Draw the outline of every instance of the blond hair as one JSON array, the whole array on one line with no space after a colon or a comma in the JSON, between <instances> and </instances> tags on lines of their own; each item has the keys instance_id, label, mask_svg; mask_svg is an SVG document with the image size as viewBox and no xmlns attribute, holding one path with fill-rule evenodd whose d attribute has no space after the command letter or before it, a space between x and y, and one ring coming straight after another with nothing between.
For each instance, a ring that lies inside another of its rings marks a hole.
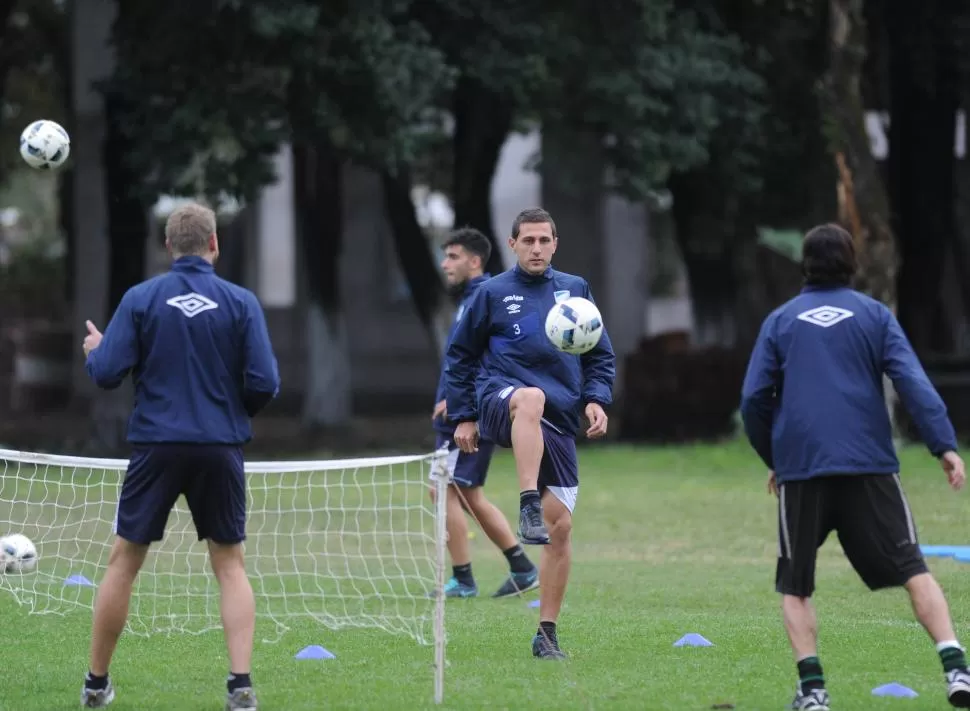
<instances>
[{"instance_id":1,"label":"blond hair","mask_svg":"<svg viewBox=\"0 0 970 711\"><path fill-rule=\"evenodd\" d=\"M202 255L206 253L210 236L216 232L217 224L215 213L210 209L200 204L194 203L189 203L174 210L167 219L165 229L165 236L173 255L179 256L194 255Z\"/></svg>"}]
</instances>

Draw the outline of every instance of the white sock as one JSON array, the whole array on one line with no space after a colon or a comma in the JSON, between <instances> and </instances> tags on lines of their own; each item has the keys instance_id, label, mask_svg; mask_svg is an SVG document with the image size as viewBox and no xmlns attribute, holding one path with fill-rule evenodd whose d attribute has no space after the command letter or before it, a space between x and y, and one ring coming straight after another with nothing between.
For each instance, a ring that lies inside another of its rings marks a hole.
<instances>
[{"instance_id":1,"label":"white sock","mask_svg":"<svg viewBox=\"0 0 970 711\"><path fill-rule=\"evenodd\" d=\"M944 650L950 648L956 648L965 651L965 649L961 646L957 640L951 640L947 641L942 641L936 645L936 650L938 653Z\"/></svg>"}]
</instances>

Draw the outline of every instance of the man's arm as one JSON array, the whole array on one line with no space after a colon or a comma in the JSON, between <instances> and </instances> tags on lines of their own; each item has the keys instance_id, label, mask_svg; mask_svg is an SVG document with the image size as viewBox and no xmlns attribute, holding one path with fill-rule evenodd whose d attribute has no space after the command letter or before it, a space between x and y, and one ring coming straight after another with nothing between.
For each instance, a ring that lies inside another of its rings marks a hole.
<instances>
[{"instance_id":1,"label":"man's arm","mask_svg":"<svg viewBox=\"0 0 970 711\"><path fill-rule=\"evenodd\" d=\"M110 390L119 387L127 375L138 364L139 350L138 326L133 308L131 291L127 291L123 297L109 323L98 346L91 350L86 359L85 367L89 376L99 388Z\"/></svg>"},{"instance_id":2,"label":"man's arm","mask_svg":"<svg viewBox=\"0 0 970 711\"><path fill-rule=\"evenodd\" d=\"M616 370L615 365L616 357L607 330L604 325L602 336L595 347L580 357L584 380L582 392L584 406L590 403L597 403L605 408L612 404ZM595 303L588 284L585 284L584 298Z\"/></svg>"},{"instance_id":3,"label":"man's arm","mask_svg":"<svg viewBox=\"0 0 970 711\"><path fill-rule=\"evenodd\" d=\"M280 381L277 359L274 354L262 308L255 296L250 294L246 302L246 315L244 341L243 402L249 416L254 417L279 393Z\"/></svg>"},{"instance_id":4,"label":"man's arm","mask_svg":"<svg viewBox=\"0 0 970 711\"><path fill-rule=\"evenodd\" d=\"M884 309L885 331L883 346L883 371L891 380L904 406L916 425L925 444L934 456L939 457L949 451L957 451L956 436L944 403L930 381L896 318L888 309Z\"/></svg>"},{"instance_id":5,"label":"man's arm","mask_svg":"<svg viewBox=\"0 0 970 711\"><path fill-rule=\"evenodd\" d=\"M449 421L458 423L478 420L475 386L475 381L481 357L487 347L489 336L489 309L487 291L484 287L479 287L467 305L457 325L453 336L445 354L443 371L448 417Z\"/></svg>"},{"instance_id":6,"label":"man's arm","mask_svg":"<svg viewBox=\"0 0 970 711\"><path fill-rule=\"evenodd\" d=\"M740 411L745 431L750 443L765 464L768 469L774 470L772 450L772 428L776 394L781 374L774 334L775 319L770 316L763 324L751 355L743 385Z\"/></svg>"}]
</instances>

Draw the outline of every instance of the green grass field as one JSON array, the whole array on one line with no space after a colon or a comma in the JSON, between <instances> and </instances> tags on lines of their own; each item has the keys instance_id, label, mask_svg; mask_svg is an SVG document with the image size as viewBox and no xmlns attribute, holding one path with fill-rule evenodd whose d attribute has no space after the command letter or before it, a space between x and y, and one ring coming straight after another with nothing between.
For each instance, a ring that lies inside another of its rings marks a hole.
<instances>
[{"instance_id":1,"label":"green grass field","mask_svg":"<svg viewBox=\"0 0 970 711\"><path fill-rule=\"evenodd\" d=\"M776 528L775 501L766 495L764 469L746 446L738 445L665 449L598 447L581 450L582 488L574 525L574 569L560 625L560 641L572 659L562 664L536 662L529 648L538 614L524 599L493 601L487 596L504 578L504 559L478 533L473 542L474 567L484 598L447 603L448 657L445 709L709 709L715 703L733 703L737 709L783 709L791 699L795 677L773 587ZM820 651L835 709L947 709L940 666L929 640L915 621L902 591L869 594L853 574L834 537L824 547L819 564ZM357 629L332 630L314 621L297 619L278 642L257 642L253 673L263 710L432 708L432 649L404 635ZM27 615L8 591L0 590L0 646L4 658L0 706L5 711L52 711L77 707L79 687L86 665L90 613L83 607L63 615ZM119 695L112 707L122 711L158 709L221 710L227 662L220 633L124 636L112 672ZM903 478L924 544L970 544L966 494L952 494L935 462L921 448L905 449ZM929 562L948 595L960 635L970 640L970 566L934 558ZM517 493L510 457L504 451L493 465L489 493L509 515L516 513ZM920 692L917 699L873 698L871 688L896 680ZM322 645L337 655L329 661L296 661L293 654L310 643ZM687 632L701 633L716 644L709 648L673 648L673 642ZM277 635L272 623L260 623L257 638ZM141 614L152 614L143 599Z\"/></svg>"}]
</instances>

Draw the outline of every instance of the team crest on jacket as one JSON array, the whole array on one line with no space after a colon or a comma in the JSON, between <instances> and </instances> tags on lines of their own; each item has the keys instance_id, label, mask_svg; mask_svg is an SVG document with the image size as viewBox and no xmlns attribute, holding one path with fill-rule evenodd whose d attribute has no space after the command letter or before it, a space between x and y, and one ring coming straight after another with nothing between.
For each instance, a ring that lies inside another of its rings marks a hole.
<instances>
[{"instance_id":1,"label":"team crest on jacket","mask_svg":"<svg viewBox=\"0 0 970 711\"><path fill-rule=\"evenodd\" d=\"M555 291L554 296L556 303L562 302L570 297L570 292L567 290L563 290L559 291Z\"/></svg>"}]
</instances>

